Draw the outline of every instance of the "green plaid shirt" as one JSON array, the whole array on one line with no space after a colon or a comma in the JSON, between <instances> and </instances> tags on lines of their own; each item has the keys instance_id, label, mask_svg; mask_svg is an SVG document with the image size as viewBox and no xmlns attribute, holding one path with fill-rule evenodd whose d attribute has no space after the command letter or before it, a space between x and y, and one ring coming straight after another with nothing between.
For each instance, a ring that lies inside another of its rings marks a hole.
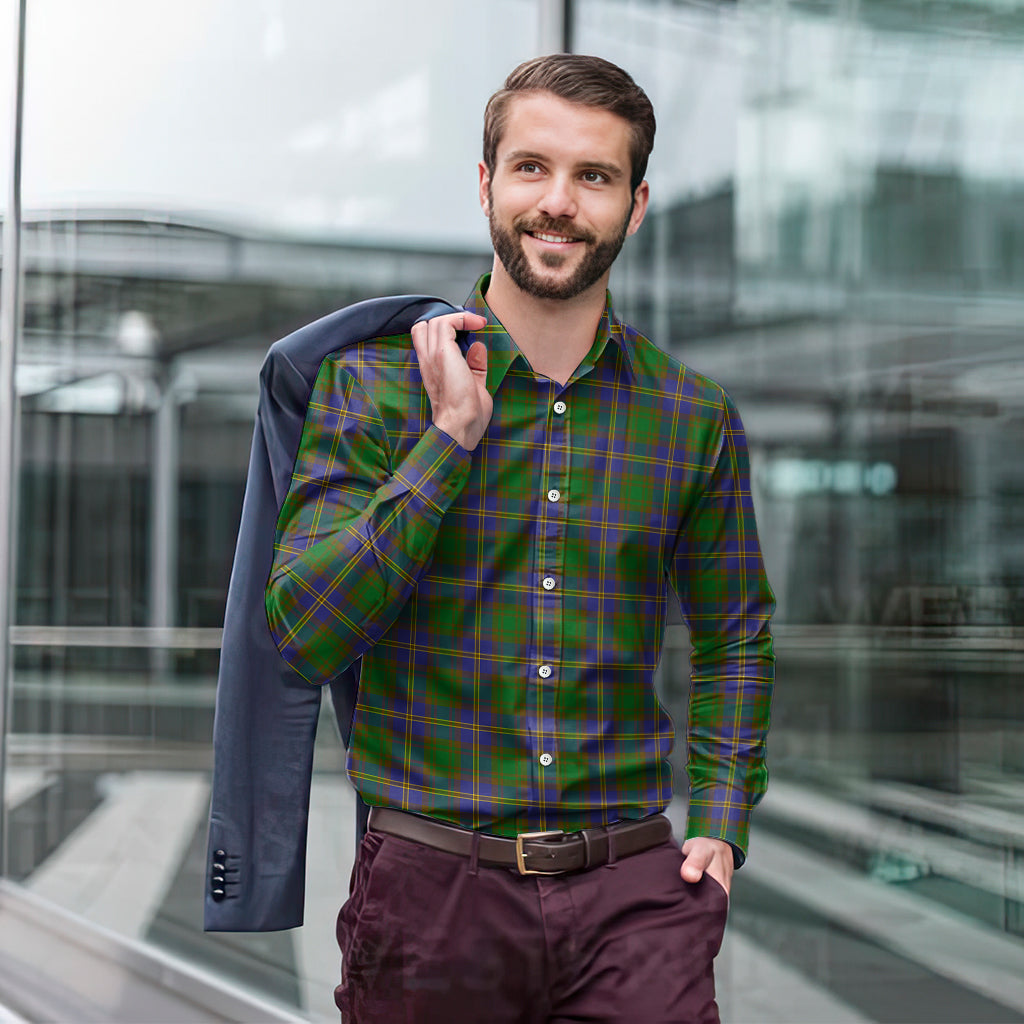
<instances>
[{"instance_id":1,"label":"green plaid shirt","mask_svg":"<svg viewBox=\"0 0 1024 1024\"><path fill-rule=\"evenodd\" d=\"M324 683L361 657L360 687L347 763L349 777L365 800L499 835L560 828L569 831L663 811L671 798L675 724L658 699L651 681L661 655L670 587L678 594L693 646L689 724L690 817L687 834L724 838L745 855L750 811L766 789L765 745L775 667L769 620L775 604L759 552L743 428L733 403L720 386L676 361L613 315L610 299L591 349L565 386L535 373L483 300L489 277L483 277L465 305L489 322L462 342L485 341L494 417L472 454L435 426L409 335L386 337L345 348L324 360L313 391L288 496L280 512L274 563L267 590L267 615L283 657L310 682Z\"/></svg>"}]
</instances>

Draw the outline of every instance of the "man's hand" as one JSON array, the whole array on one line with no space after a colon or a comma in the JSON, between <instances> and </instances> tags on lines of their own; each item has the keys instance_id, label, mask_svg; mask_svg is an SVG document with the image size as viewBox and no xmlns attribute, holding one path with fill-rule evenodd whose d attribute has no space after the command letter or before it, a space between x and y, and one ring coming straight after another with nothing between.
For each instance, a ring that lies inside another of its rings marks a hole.
<instances>
[{"instance_id":1,"label":"man's hand","mask_svg":"<svg viewBox=\"0 0 1024 1024\"><path fill-rule=\"evenodd\" d=\"M490 420L493 409L492 399L486 388L487 356L486 346L480 341L473 342L464 358L455 339L458 330L478 330L486 325L486 317L469 312L456 312L413 324L411 334L423 382L431 403L433 423L470 452L476 447Z\"/></svg>"},{"instance_id":2,"label":"man's hand","mask_svg":"<svg viewBox=\"0 0 1024 1024\"><path fill-rule=\"evenodd\" d=\"M685 841L681 848L685 858L680 870L682 880L693 883L698 882L706 870L729 894L734 867L734 857L732 847L723 840L706 837L694 837Z\"/></svg>"}]
</instances>

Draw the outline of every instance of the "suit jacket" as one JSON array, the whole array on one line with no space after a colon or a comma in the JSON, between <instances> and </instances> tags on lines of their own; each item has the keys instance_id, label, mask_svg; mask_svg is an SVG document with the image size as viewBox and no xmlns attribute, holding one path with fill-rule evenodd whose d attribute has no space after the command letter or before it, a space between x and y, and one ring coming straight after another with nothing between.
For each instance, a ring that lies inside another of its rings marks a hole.
<instances>
[{"instance_id":1,"label":"suit jacket","mask_svg":"<svg viewBox=\"0 0 1024 1024\"><path fill-rule=\"evenodd\" d=\"M271 570L277 518L288 491L310 397L319 368L327 355L361 340L407 332L416 321L457 310L443 299L415 295L366 300L328 315L272 344L260 372L260 393L240 526L226 605L214 720L214 756L203 929L210 931L266 931L297 927L303 922L306 842L314 741L323 690L307 682L282 660L268 627L263 594ZM329 683L341 737L349 744L360 667L358 662ZM358 799L357 844L365 829L368 807Z\"/></svg>"}]
</instances>

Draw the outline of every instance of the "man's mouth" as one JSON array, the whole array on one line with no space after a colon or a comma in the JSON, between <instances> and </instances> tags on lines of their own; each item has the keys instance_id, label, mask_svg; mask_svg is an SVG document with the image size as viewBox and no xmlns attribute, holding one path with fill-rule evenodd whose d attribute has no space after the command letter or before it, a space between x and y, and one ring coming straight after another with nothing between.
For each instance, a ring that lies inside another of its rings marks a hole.
<instances>
[{"instance_id":1,"label":"man's mouth","mask_svg":"<svg viewBox=\"0 0 1024 1024\"><path fill-rule=\"evenodd\" d=\"M533 231L527 231L531 236L545 242L562 244L567 243L571 243L579 241L579 239L565 235Z\"/></svg>"}]
</instances>

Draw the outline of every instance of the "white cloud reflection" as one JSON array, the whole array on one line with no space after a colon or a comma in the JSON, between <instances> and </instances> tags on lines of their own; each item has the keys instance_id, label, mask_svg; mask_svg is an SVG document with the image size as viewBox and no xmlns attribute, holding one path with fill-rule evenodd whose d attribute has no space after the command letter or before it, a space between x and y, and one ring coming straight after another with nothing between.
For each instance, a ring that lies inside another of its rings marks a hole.
<instances>
[{"instance_id":1,"label":"white cloud reflection","mask_svg":"<svg viewBox=\"0 0 1024 1024\"><path fill-rule=\"evenodd\" d=\"M511 67L534 53L537 20L534 0L440 0L427 4L380 0L373 4L311 0L153 0L131 5L119 0L29 0L23 186L24 206L124 205L206 211L248 222L312 234L346 232L370 240L487 247L486 224L475 200L483 105Z\"/></svg>"}]
</instances>

